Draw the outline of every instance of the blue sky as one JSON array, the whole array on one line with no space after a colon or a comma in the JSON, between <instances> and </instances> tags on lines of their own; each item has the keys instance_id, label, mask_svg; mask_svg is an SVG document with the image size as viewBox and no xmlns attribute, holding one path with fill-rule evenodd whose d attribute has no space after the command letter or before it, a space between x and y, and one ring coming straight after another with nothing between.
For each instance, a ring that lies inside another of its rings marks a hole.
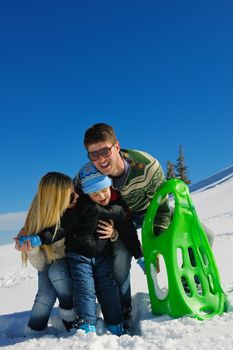
<instances>
[{"instance_id":1,"label":"blue sky","mask_svg":"<svg viewBox=\"0 0 233 350\"><path fill-rule=\"evenodd\" d=\"M0 213L27 210L42 175L48 171L55 170L74 176L87 157L82 143L84 131L95 122L107 122L115 128L122 147L141 149L153 154L161 163L165 171L167 159L176 162L179 145L183 145L189 176L193 183L225 168L232 165L233 93L233 0L216 1L188 0L81 0L64 1L56 0L10 0L0 2L0 116L1 120L0 137L1 168L0 175Z\"/></svg>"}]
</instances>

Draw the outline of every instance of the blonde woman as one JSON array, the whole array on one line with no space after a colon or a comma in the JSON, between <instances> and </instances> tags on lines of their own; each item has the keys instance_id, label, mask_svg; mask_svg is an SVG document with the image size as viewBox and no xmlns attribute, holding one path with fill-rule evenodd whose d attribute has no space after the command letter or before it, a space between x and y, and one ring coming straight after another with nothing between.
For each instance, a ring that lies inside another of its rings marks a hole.
<instances>
[{"instance_id":1,"label":"blonde woman","mask_svg":"<svg viewBox=\"0 0 233 350\"><path fill-rule=\"evenodd\" d=\"M30 263L38 270L38 289L25 333L28 334L35 334L40 333L45 330L53 307L57 298L59 301L59 312L63 322L67 330L71 328L74 320L73 297L73 285L65 255L64 248L64 239L63 239L49 245L36 246L32 248L29 240L20 247L18 239L16 243L16 249L21 250L24 264L29 259ZM28 236L33 236L42 230L51 226L55 227L55 235L60 226L60 219L67 208L75 207L78 197L74 190L72 179L68 176L58 172L51 172L44 175L39 184L38 191L32 202L28 212L23 230L23 235Z\"/></svg>"},{"instance_id":2,"label":"blonde woman","mask_svg":"<svg viewBox=\"0 0 233 350\"><path fill-rule=\"evenodd\" d=\"M26 333L29 334L36 331L42 331L46 328L54 303L58 297L60 314L67 331L72 328L74 321L73 298L73 286L65 254L65 234L68 234L79 227L85 202L83 196L78 199L79 195L75 193L73 183L70 177L61 173L55 172L49 172L40 180L38 191L33 200L26 219L24 227L18 236L16 243L16 248L22 252L23 262L26 263L28 259L34 267L38 269L38 290L31 313ZM114 231L113 224L99 219L98 227L98 231L101 235L102 240L109 239ZM41 238L37 235L41 232ZM43 242L43 235L46 239Z\"/></svg>"}]
</instances>

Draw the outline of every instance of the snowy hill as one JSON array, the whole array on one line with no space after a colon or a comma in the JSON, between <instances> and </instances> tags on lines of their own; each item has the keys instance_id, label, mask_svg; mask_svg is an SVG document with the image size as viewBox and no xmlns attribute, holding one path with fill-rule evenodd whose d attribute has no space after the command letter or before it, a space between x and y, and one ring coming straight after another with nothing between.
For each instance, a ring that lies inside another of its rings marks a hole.
<instances>
[{"instance_id":1,"label":"snowy hill","mask_svg":"<svg viewBox=\"0 0 233 350\"><path fill-rule=\"evenodd\" d=\"M229 312L206 321L200 321L187 317L174 319L167 316L154 317L151 312L146 279L139 267L133 261L131 274L133 301L133 315L136 333L133 337L126 335L119 338L108 334L98 336L91 334L86 335L81 333L74 335L68 335L63 332L62 325L55 306L47 332L42 338L24 337L24 327L27 322L36 291L37 278L35 269L30 266L22 270L20 259L20 254L14 248L13 243L5 246L0 246L0 314L0 348L5 349L29 350L34 349L54 349L59 350L68 349L87 350L118 349L151 350L159 349L163 350L192 349L220 349L229 350L233 348L233 299L230 293L228 297L229 303ZM233 261L233 176L233 166L203 181L203 185L191 193L193 201L201 220L213 230L215 234L213 250L220 273L222 284L225 291L233 290L233 275L232 271Z\"/></svg>"},{"instance_id":2,"label":"snowy hill","mask_svg":"<svg viewBox=\"0 0 233 350\"><path fill-rule=\"evenodd\" d=\"M233 169L231 166L228 170L228 174L226 174L225 170L207 179L203 181L204 187L200 188L195 191L191 193L192 198L201 219L205 223L215 232L215 235L228 235L231 237L233 229L233 173L229 171L230 168ZM209 180L207 184L208 179L212 179L213 180L212 184Z\"/></svg>"},{"instance_id":3,"label":"snowy hill","mask_svg":"<svg viewBox=\"0 0 233 350\"><path fill-rule=\"evenodd\" d=\"M192 185L190 185L189 190L190 188L190 192L198 191L202 191L213 187L222 183L232 178L233 176L233 165L229 167L228 167L221 171L211 176Z\"/></svg>"}]
</instances>

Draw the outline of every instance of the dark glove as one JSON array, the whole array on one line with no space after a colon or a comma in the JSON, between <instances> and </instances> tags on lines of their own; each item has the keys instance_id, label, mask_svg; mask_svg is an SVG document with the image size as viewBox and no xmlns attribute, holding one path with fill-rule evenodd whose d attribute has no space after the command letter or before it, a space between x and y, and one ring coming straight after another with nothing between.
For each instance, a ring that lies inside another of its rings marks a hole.
<instances>
[{"instance_id":1,"label":"dark glove","mask_svg":"<svg viewBox=\"0 0 233 350\"><path fill-rule=\"evenodd\" d=\"M161 234L164 230L163 228L158 226L154 226L154 232L155 236L160 236Z\"/></svg>"}]
</instances>

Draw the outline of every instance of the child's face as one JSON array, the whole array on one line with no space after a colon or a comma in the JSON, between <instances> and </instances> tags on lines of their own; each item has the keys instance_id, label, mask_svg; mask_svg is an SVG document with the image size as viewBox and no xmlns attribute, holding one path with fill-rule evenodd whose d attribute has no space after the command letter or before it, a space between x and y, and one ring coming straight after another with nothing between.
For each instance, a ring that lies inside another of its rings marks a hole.
<instances>
[{"instance_id":1,"label":"child's face","mask_svg":"<svg viewBox=\"0 0 233 350\"><path fill-rule=\"evenodd\" d=\"M109 203L111 196L111 192L110 187L108 187L96 192L89 194L89 196L94 202L103 206L109 205L107 204Z\"/></svg>"}]
</instances>

